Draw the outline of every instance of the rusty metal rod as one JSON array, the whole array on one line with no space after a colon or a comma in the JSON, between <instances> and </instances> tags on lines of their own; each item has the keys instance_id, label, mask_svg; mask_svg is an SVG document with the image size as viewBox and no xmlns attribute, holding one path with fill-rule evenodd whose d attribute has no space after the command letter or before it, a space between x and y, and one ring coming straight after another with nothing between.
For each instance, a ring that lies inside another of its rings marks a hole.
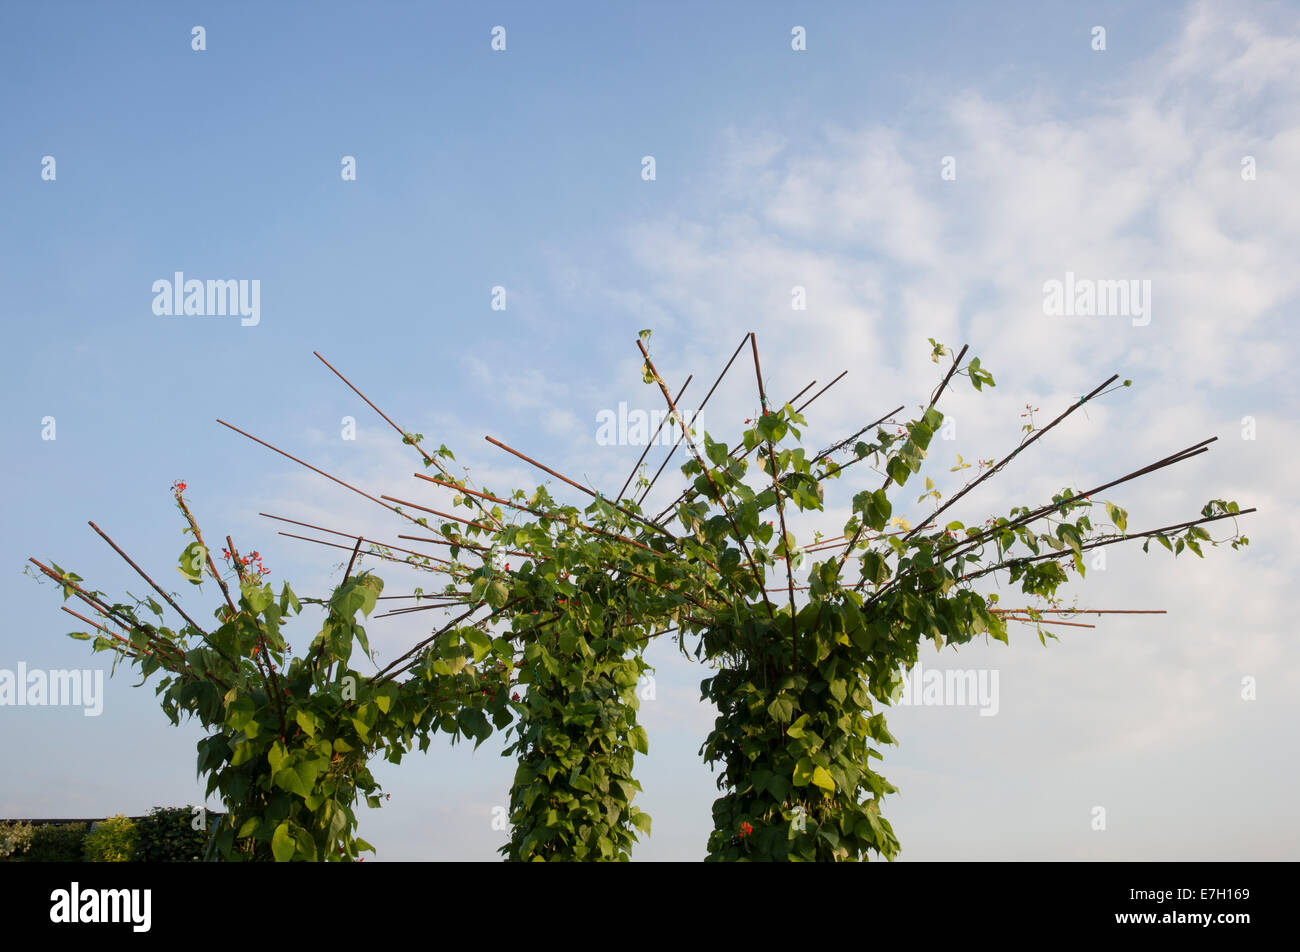
<instances>
[{"instance_id":1,"label":"rusty metal rod","mask_svg":"<svg viewBox=\"0 0 1300 952\"><path fill-rule=\"evenodd\" d=\"M331 364L317 352L313 352L318 359L323 363L395 430L406 439L407 433L403 430ZM412 444L428 463L434 465L446 478L451 478L450 475L438 460L413 441ZM504 528L499 523L498 528Z\"/></svg>"},{"instance_id":2,"label":"rusty metal rod","mask_svg":"<svg viewBox=\"0 0 1300 952\"><path fill-rule=\"evenodd\" d=\"M679 412L674 415L682 429L682 432L638 500L639 505L644 503L658 478L681 444L683 439L688 437L687 427ZM742 340L693 415L691 421L692 426L743 348L746 341L750 335L747 333ZM638 344L649 363L648 354L639 338ZM671 406L673 401L669 400Z\"/></svg>"},{"instance_id":3,"label":"rusty metal rod","mask_svg":"<svg viewBox=\"0 0 1300 952\"><path fill-rule=\"evenodd\" d=\"M621 500L625 492L649 451L650 447L654 445L659 434L670 417L666 416L660 422L653 436L650 437L637 462L632 469L616 497ZM679 402L693 378L693 374L690 374L676 397Z\"/></svg>"},{"instance_id":4,"label":"rusty metal rod","mask_svg":"<svg viewBox=\"0 0 1300 952\"><path fill-rule=\"evenodd\" d=\"M193 621L167 593L146 573L102 530L92 521L88 521L89 526L95 531L162 597L189 625L201 634L206 635L203 629Z\"/></svg>"},{"instance_id":5,"label":"rusty metal rod","mask_svg":"<svg viewBox=\"0 0 1300 952\"><path fill-rule=\"evenodd\" d=\"M646 525L672 540L677 540L666 528L645 517L631 511L616 502L611 502L598 493L584 486L496 439L490 436L484 436L487 441L572 486L599 501L604 501L633 519Z\"/></svg>"},{"instance_id":6,"label":"rusty metal rod","mask_svg":"<svg viewBox=\"0 0 1300 952\"><path fill-rule=\"evenodd\" d=\"M638 339L636 343L644 358L645 364L659 387L673 414L683 429L683 435L689 449L713 490L714 496L732 528L733 534L748 562L759 592L767 609L770 618L774 618L774 611L763 585L763 577L756 565L732 514L714 480L711 471L699 453L681 415L656 369L642 341Z\"/></svg>"}]
</instances>

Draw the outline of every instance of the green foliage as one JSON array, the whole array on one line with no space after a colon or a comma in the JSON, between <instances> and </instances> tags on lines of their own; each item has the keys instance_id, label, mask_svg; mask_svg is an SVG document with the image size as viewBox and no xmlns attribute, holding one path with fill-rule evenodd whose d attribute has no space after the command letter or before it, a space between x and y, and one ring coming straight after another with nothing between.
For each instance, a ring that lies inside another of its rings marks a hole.
<instances>
[{"instance_id":1,"label":"green foliage","mask_svg":"<svg viewBox=\"0 0 1300 952\"><path fill-rule=\"evenodd\" d=\"M511 641L519 643L518 682L527 694L515 703L519 720L506 731L515 739L502 753L519 761L510 798L511 840L498 851L512 861L626 861L640 833L650 833L650 817L631 804L641 785L633 777L634 756L648 752L648 735L636 722L638 681L647 669L642 654L649 622L681 609L681 596L665 596L659 582L672 579L680 568L662 564L662 556L648 547L629 546L624 540L631 519L600 499L580 515L589 522L580 528L579 513L570 509L540 509L537 520L518 523L503 534L502 545L527 549L531 559L510 577L506 604L519 606L511 618ZM616 558L621 570L616 578L605 567ZM541 488L531 499L535 505L549 501Z\"/></svg>"},{"instance_id":2,"label":"green foliage","mask_svg":"<svg viewBox=\"0 0 1300 952\"><path fill-rule=\"evenodd\" d=\"M19 862L79 862L83 860L83 847L87 834L87 823L72 823L70 824L40 824L35 826L28 848L21 854L10 857L10 861Z\"/></svg>"},{"instance_id":3,"label":"green foliage","mask_svg":"<svg viewBox=\"0 0 1300 952\"><path fill-rule=\"evenodd\" d=\"M119 814L100 822L86 835L83 845L86 862L127 862L133 859L137 837L137 833L134 821L123 815Z\"/></svg>"},{"instance_id":4,"label":"green foliage","mask_svg":"<svg viewBox=\"0 0 1300 952\"><path fill-rule=\"evenodd\" d=\"M0 861L13 860L23 855L30 846L34 833L34 828L30 822L20 820L0 822Z\"/></svg>"},{"instance_id":5,"label":"green foliage","mask_svg":"<svg viewBox=\"0 0 1300 952\"><path fill-rule=\"evenodd\" d=\"M99 593L89 592L104 619L126 633L72 634L91 641L95 651L113 651L147 678L161 673L156 688L163 710L175 725L184 716L197 719L207 734L198 744L198 771L226 805L205 844L204 858L235 861L352 860L373 847L355 835L358 803L380 806L380 790L367 765L377 755L396 763L417 739L426 748L430 732L442 729L457 739L472 735L480 744L490 730L481 712L493 711L500 722L507 703L503 689L504 665L480 669L454 630L435 644L425 644L410 652L414 676L399 684L388 671L366 678L350 665L355 653L369 656L368 638L356 614L368 615L384 585L369 571L346 578L320 606L325 614L319 632L303 654L294 656L281 628L304 608L286 582L278 595L259 575L235 577L233 594L215 569L180 492L175 498L196 540L182 555L182 575L200 564L221 586L226 602L215 613L219 626L206 632L189 623L175 630L144 619L137 613L144 607L161 619L162 609L153 599L108 605ZM54 566L65 596L74 593L71 576Z\"/></svg>"},{"instance_id":6,"label":"green foliage","mask_svg":"<svg viewBox=\"0 0 1300 952\"><path fill-rule=\"evenodd\" d=\"M172 808L154 807L149 814L136 822L137 837L133 859L139 862L185 862L200 861L206 849L209 834L200 820L203 814L196 815L190 807Z\"/></svg>"},{"instance_id":7,"label":"green foliage","mask_svg":"<svg viewBox=\"0 0 1300 952\"><path fill-rule=\"evenodd\" d=\"M1163 532L1129 533L1127 511L1106 501L1107 529L1093 527L1091 497L1066 487L1042 507L1017 506L977 527L938 518L949 505L1053 426L1027 429L1022 444L1001 462L980 460L978 475L947 503L932 477L916 500L936 509L913 528L902 513L910 499L890 498L922 469L945 418L935 405L953 376L966 376L978 392L995 383L977 357L960 367L963 348L924 411L854 443L849 463L809 454L800 443L806 419L790 406L764 408L735 446L686 429L688 491L671 507L668 525L648 517L633 500L596 497L584 510L558 505L544 487L499 498L452 477L437 460L454 458L445 446L422 459L444 478L424 477L454 492L452 505L471 511L439 524L395 510L446 545L450 560L410 559L374 544L367 553L448 575L444 596L466 609L372 676L359 673L360 660L374 662L364 626L384 587L371 571L348 572L328 599L304 599L241 572L229 594L178 488L176 499L192 534L177 568L195 586L212 577L223 587L215 630L162 626L163 608L151 599L109 605L92 592L92 604L109 627L71 635L125 658L146 678L161 672L157 690L168 718L195 717L206 731L198 746L198 770L227 808L204 845L206 859L351 861L371 847L356 835L360 802L379 807L381 794L368 765L377 756L397 764L416 744L423 752L438 732L479 745L501 729L518 764L510 795L511 834L499 852L514 861L625 861L651 819L635 806L634 758L649 748L637 714L646 640L666 634L713 669L700 691L719 713L700 753L719 773L707 859L780 861L893 859L901 847L881 808L895 788L870 765L893 739L883 713L927 640L940 650L982 636L1008 642L1005 611L975 589L976 580L998 571L1033 604L1018 609L1046 642L1039 605L1058 605L1057 591L1073 571L1083 578L1087 550L1118 541L1153 538L1176 554L1221 544L1195 522ZM824 510L826 484L856 463L869 463L883 483L855 494L842 541L814 548L791 532L791 513ZM303 653L293 654L282 630L307 604L323 612L319 631ZM67 597L82 596L80 577L55 565L47 571ZM1236 518L1237 503L1213 499L1201 513L1204 519ZM642 368L644 382L669 393L647 352ZM403 442L419 449L423 435L403 432ZM935 362L951 351L931 339ZM164 836L149 832L146 851Z\"/></svg>"},{"instance_id":8,"label":"green foliage","mask_svg":"<svg viewBox=\"0 0 1300 952\"><path fill-rule=\"evenodd\" d=\"M638 830L649 831L649 818L630 803L641 785L631 775L635 753L649 750L645 730L636 723L638 679L646 667L641 655L620 638L592 634L568 614L555 625L550 645L543 638L529 644L524 653L527 694L515 732L518 738L502 753L516 756L519 764L511 791L512 839L499 851L510 860L627 860Z\"/></svg>"},{"instance_id":9,"label":"green foliage","mask_svg":"<svg viewBox=\"0 0 1300 952\"><path fill-rule=\"evenodd\" d=\"M682 628L699 636L697 654L717 670L702 682L702 697L717 707L718 717L700 752L720 772L708 860L852 860L896 857L900 845L882 811L883 798L897 789L870 767L883 745L894 743L882 713L927 640L938 648L963 645L978 635L1008 641L1004 615L971 586L977 578L1001 570L1026 597L1057 605L1056 592L1072 570L1083 578L1085 549L1127 539L1128 513L1109 502L1105 509L1118 534L1104 534L1090 523L1090 498L1066 487L1047 507L1017 507L977 528L953 520L941 529L929 525L946 508L931 478L917 502L933 499L936 512L915 528L898 515L888 492L921 470L944 415L934 406L944 389L942 384L924 411L892 432L880 428L874 441L857 443L854 462L871 461L884 478L882 487L855 495L844 543L805 565L807 553L785 526L785 506L821 509L825 482L848 467L804 454L796 425L805 422L788 407L763 413L733 451L705 436L703 454L694 446L681 472L694 482L675 512L687 533L686 556L711 570L689 575L678 593L689 594L702 610L682 619ZM977 392L995 381L974 357L962 368L955 361L948 376L966 375ZM1199 553L1207 531L1192 524L1169 548ZM1237 514L1237 504L1218 499L1207 505L1203 517ZM807 596L794 600L795 572L807 568ZM932 358L937 362L949 349L931 339ZM754 484L744 458L758 450ZM980 480L1001 468L991 460L981 466ZM860 567L857 579L842 576L850 563ZM1024 610L1032 622L1044 617L1032 605ZM773 541L772 521L783 528Z\"/></svg>"}]
</instances>

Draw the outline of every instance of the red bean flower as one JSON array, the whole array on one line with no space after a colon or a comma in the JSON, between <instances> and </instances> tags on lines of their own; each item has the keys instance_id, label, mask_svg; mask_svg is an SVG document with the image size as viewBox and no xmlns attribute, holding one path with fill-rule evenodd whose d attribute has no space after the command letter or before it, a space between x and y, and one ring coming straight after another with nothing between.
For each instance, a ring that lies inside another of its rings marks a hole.
<instances>
[{"instance_id":1,"label":"red bean flower","mask_svg":"<svg viewBox=\"0 0 1300 952\"><path fill-rule=\"evenodd\" d=\"M747 822L741 822L739 829L739 834L742 838L751 835L753 831L753 828L751 824Z\"/></svg>"}]
</instances>

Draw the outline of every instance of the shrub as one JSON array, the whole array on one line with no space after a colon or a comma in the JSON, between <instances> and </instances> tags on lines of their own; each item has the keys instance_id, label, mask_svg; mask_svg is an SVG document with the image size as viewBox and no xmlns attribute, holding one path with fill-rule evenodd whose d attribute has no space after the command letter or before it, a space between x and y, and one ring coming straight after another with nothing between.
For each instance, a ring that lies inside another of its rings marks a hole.
<instances>
[{"instance_id":1,"label":"shrub","mask_svg":"<svg viewBox=\"0 0 1300 952\"><path fill-rule=\"evenodd\" d=\"M10 822L0 822L0 861L14 859L26 852L31 843L34 832L34 828L31 823L24 821L14 821Z\"/></svg>"},{"instance_id":2,"label":"shrub","mask_svg":"<svg viewBox=\"0 0 1300 952\"><path fill-rule=\"evenodd\" d=\"M30 843L25 853L11 857L11 861L22 862L80 862L83 858L83 847L87 832L87 825L83 822L69 824L41 824L34 827Z\"/></svg>"},{"instance_id":3,"label":"shrub","mask_svg":"<svg viewBox=\"0 0 1300 952\"><path fill-rule=\"evenodd\" d=\"M129 862L133 856L137 834L134 821L120 813L101 822L84 838L85 859L90 862Z\"/></svg>"},{"instance_id":4,"label":"shrub","mask_svg":"<svg viewBox=\"0 0 1300 952\"><path fill-rule=\"evenodd\" d=\"M136 822L137 838L133 860L143 862L189 862L201 860L207 844L208 832L203 829L192 829L193 811L190 807L172 808L154 807L149 814Z\"/></svg>"}]
</instances>

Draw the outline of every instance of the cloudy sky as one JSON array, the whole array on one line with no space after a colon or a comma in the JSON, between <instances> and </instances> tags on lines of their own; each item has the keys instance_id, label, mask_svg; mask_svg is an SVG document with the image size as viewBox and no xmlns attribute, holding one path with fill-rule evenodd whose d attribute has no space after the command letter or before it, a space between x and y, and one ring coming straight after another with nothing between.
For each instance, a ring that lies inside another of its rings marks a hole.
<instances>
[{"instance_id":1,"label":"cloudy sky","mask_svg":"<svg viewBox=\"0 0 1300 952\"><path fill-rule=\"evenodd\" d=\"M969 706L898 707L882 772L902 790L886 804L906 859L1284 859L1300 854L1294 724L1300 719L1300 651L1284 610L1298 558L1284 540L1297 522L1296 307L1300 300L1300 14L1293 4L1114 4L495 4L487 11L379 3L358 12L326 5L18 5L0 7L0 174L4 440L0 669L101 666L68 632L56 593L21 574L28 556L57 560L108 592L137 587L133 575L84 523L92 518L155 575L168 575L184 542L167 487L180 478L207 533L229 534L303 594L320 594L342 571L338 552L280 536L262 511L396 541L397 517L217 425L219 416L362 488L433 504L446 498L410 476L418 467L392 431L311 355L319 350L404 427L452 448L477 480L496 489L536 485L539 475L483 441L487 433L612 493L642 450L596 439L601 411L658 409L657 392L641 384L635 332L652 327L654 359L669 382L697 374L684 403L694 407L747 330L756 332L770 390L781 396L849 374L809 410L808 443L825 446L900 404L923 405L939 377L926 338L971 348L998 383L982 394L961 380L942 400L956 431L933 444L928 472L945 494L960 486L955 460L1001 456L1016 444L1026 403L1047 420L1114 373L1134 383L1078 412L954 510L966 522L1121 475L1213 435L1212 452L1110 492L1136 530L1194 518L1211 497L1259 508L1242 522L1250 547L1207 549L1205 560L1117 545L1064 595L1082 607L1167 609L1166 616L1110 616L1044 646L1022 625L1010 643L922 653L923 667L998 672L997 715ZM150 690L119 670L95 719L74 708L0 707L0 817L87 817L202 801L193 763L197 726L168 727ZM493 859L505 836L491 825L514 771L495 740L474 752L439 742L378 775L391 799L361 820L381 859ZM703 856L715 780L697 754L713 715L698 699L704 668L654 644L655 694L642 705L652 750L637 766L655 829L634 858L689 861ZM259 318L156 315L153 284L174 276L259 281ZM1044 286L1065 281L1129 281L1146 290L1140 314L1049 314ZM758 404L751 375L734 373L700 416L712 434L734 438ZM369 624L379 657L393 657L431 627L427 614ZM852 494L877 480L864 466L831 487L822 529L842 527ZM409 568L379 565L392 594L428 582ZM683 483L671 465L650 497L666 505ZM895 511L923 517L911 489L895 497ZM293 640L306 645L317 619L304 615ZM210 586L186 603L212 610Z\"/></svg>"}]
</instances>

